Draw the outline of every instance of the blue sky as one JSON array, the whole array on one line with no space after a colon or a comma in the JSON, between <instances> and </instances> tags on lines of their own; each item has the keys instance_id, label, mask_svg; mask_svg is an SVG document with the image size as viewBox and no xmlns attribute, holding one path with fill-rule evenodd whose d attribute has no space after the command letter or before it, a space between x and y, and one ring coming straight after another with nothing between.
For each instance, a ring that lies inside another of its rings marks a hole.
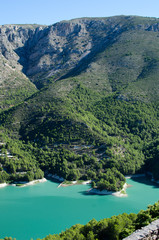
<instances>
[{"instance_id":1,"label":"blue sky","mask_svg":"<svg viewBox=\"0 0 159 240\"><path fill-rule=\"evenodd\" d=\"M135 15L153 17L159 17L159 0L0 0L1 11L0 16L0 25L7 24L33 24L33 23L49 25L62 20L67 20L75 18L84 17L105 17L117 15Z\"/></svg>"}]
</instances>

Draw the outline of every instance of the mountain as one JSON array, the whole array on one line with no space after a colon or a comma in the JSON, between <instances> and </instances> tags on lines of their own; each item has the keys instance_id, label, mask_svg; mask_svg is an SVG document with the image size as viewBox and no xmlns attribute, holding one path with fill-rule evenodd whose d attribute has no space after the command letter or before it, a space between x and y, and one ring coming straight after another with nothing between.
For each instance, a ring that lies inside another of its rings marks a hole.
<instances>
[{"instance_id":1,"label":"mountain","mask_svg":"<svg viewBox=\"0 0 159 240\"><path fill-rule=\"evenodd\" d=\"M78 180L93 179L93 187L116 191L122 189L125 179L123 175L150 172L156 180L159 179L158 169L159 109L158 105L159 91L158 71L159 57L159 20L155 18L147 18L132 16L118 16L107 18L85 18L59 22L50 26L28 25L5 25L0 27L1 81L1 112L0 116L2 152L8 152L15 156L16 161L1 156L1 181L14 181L18 179L29 180L43 176L42 171L46 174L57 174L68 180Z\"/></svg>"},{"instance_id":2,"label":"mountain","mask_svg":"<svg viewBox=\"0 0 159 240\"><path fill-rule=\"evenodd\" d=\"M37 90L34 84L32 84L26 75L22 72L23 67L19 62L19 56L17 53L17 49L23 47L27 39L34 35L35 31L37 27L28 25L29 26L15 25L6 25L0 27L0 73L1 71L0 78L0 90L1 106L1 110L12 106L13 105L17 104L22 101L27 97L33 94Z\"/></svg>"},{"instance_id":3,"label":"mountain","mask_svg":"<svg viewBox=\"0 0 159 240\"><path fill-rule=\"evenodd\" d=\"M25 25L7 25L1 26L1 53L6 60L9 61L10 66L17 70L21 70L39 89L51 81L53 81L68 77L77 76L81 78L87 78L86 84L93 88L107 90L108 92L115 91L121 87L124 88L131 84L131 88L142 88L142 79L145 79L147 70L149 74L147 81L151 78L155 79L155 74L158 68L158 38L159 20L154 18L145 18L129 16L119 16L108 18L85 18L68 21L59 22L51 26ZM98 78L101 80L98 87ZM144 92L148 92L147 87ZM3 69L8 68L5 65ZM90 79L91 84L88 83Z\"/></svg>"}]
</instances>

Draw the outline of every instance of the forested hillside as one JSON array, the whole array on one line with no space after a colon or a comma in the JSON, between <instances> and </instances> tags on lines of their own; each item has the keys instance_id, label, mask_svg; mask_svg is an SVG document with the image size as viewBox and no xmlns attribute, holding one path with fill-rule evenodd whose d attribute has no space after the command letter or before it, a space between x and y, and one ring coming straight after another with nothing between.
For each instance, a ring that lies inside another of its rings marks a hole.
<instances>
[{"instance_id":1,"label":"forested hillside","mask_svg":"<svg viewBox=\"0 0 159 240\"><path fill-rule=\"evenodd\" d=\"M84 18L61 22L50 26L28 25L5 25L0 27L0 32L1 72L1 111L0 115L1 131L1 154L0 159L1 165L0 178L1 182L7 181L11 182L28 181L52 174L56 174L67 180L92 180L92 186L101 190L105 189L114 191L121 190L125 181L124 175L139 173L151 173L155 181L159 179L158 147L159 131L159 97L158 93L159 31L159 20L154 18L147 18L128 16L119 16L108 18Z\"/></svg>"}]
</instances>

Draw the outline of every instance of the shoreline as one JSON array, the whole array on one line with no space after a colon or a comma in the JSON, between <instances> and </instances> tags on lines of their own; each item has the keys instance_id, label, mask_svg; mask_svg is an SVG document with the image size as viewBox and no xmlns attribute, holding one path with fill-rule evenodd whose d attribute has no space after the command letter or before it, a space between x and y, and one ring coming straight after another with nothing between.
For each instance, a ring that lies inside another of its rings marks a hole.
<instances>
[{"instance_id":1,"label":"shoreline","mask_svg":"<svg viewBox=\"0 0 159 240\"><path fill-rule=\"evenodd\" d=\"M70 183L66 184L68 183L62 183L64 182L60 183L61 184L57 187L59 188L60 187L65 187L77 185L84 185L92 183L91 182L91 180L86 180L88 181L77 182L79 181L70 181Z\"/></svg>"},{"instance_id":2,"label":"shoreline","mask_svg":"<svg viewBox=\"0 0 159 240\"><path fill-rule=\"evenodd\" d=\"M126 179L137 178L143 177L147 178L147 175L145 174L136 174L134 175L126 175L125 177ZM152 177L150 178L152 179L148 178L150 182L152 182L158 185L159 185L159 180L155 180L152 175L152 174L149 173L148 175Z\"/></svg>"},{"instance_id":3,"label":"shoreline","mask_svg":"<svg viewBox=\"0 0 159 240\"><path fill-rule=\"evenodd\" d=\"M59 175L54 175L50 174L48 177L48 178L37 179L29 182L16 182L12 184L6 183L0 183L0 189L5 187L8 186L14 186L21 187L30 186L38 183L42 183L45 182L50 179L56 181L61 182L58 186L57 188L62 187L67 187L77 185L84 185L89 184L93 181L92 180L80 181L71 181L67 183L63 183L65 182L60 180L64 180L63 178L58 176ZM95 188L91 188L86 191L86 193L94 195L110 195L118 197L126 197L129 195L126 193L126 189L132 186L127 183L125 183L120 191L115 192L111 191L104 190L100 191L99 189ZM132 175L129 175L125 176L126 179L142 177L144 177L147 175L143 174L136 174ZM159 181L155 181L154 179L149 180L154 183L159 184Z\"/></svg>"},{"instance_id":4,"label":"shoreline","mask_svg":"<svg viewBox=\"0 0 159 240\"><path fill-rule=\"evenodd\" d=\"M126 190L129 186L126 182L123 186L122 190L121 190L117 192L112 193L113 196L120 197L128 197L128 193L127 195Z\"/></svg>"},{"instance_id":5,"label":"shoreline","mask_svg":"<svg viewBox=\"0 0 159 240\"><path fill-rule=\"evenodd\" d=\"M25 184L22 183L22 185L20 187L30 186L38 183L42 183L47 181L47 179L45 178L41 178L43 179L37 179L29 182L23 183ZM21 183L17 183L20 184L21 184Z\"/></svg>"},{"instance_id":6,"label":"shoreline","mask_svg":"<svg viewBox=\"0 0 159 240\"><path fill-rule=\"evenodd\" d=\"M8 186L9 184L8 185L5 181L5 183L0 183L0 188L2 188Z\"/></svg>"},{"instance_id":7,"label":"shoreline","mask_svg":"<svg viewBox=\"0 0 159 240\"><path fill-rule=\"evenodd\" d=\"M125 178L128 179L132 178L145 177L147 175L143 174L136 174L132 175L126 175Z\"/></svg>"},{"instance_id":8,"label":"shoreline","mask_svg":"<svg viewBox=\"0 0 159 240\"><path fill-rule=\"evenodd\" d=\"M23 187L28 186L34 185L34 184L46 182L48 180L45 178L41 178L43 179L38 179L28 182L18 182L11 184L4 182L6 183L0 183L0 188L3 188L9 186Z\"/></svg>"},{"instance_id":9,"label":"shoreline","mask_svg":"<svg viewBox=\"0 0 159 240\"><path fill-rule=\"evenodd\" d=\"M126 189L130 187L133 187L127 183L126 182L123 186L123 188L119 191L115 192L106 190L99 191L101 190L95 188L91 188L86 191L88 194L101 195L110 195L118 197L128 197L128 194L126 193ZM67 184L68 183L63 183L63 182L59 184L58 188L61 187L66 187L76 185L86 184L90 184L91 182L91 180L87 180L89 181L77 182L79 181L73 181ZM133 178L144 177L147 175L143 174L136 174L132 175L126 175L125 178L128 179Z\"/></svg>"},{"instance_id":10,"label":"shoreline","mask_svg":"<svg viewBox=\"0 0 159 240\"><path fill-rule=\"evenodd\" d=\"M126 197L128 196L126 192L126 190L129 186L126 182L123 186L123 188L119 191L116 192L104 190L100 191L99 189L93 188L92 188L88 190L87 191L88 194L103 195L110 195L118 197Z\"/></svg>"}]
</instances>

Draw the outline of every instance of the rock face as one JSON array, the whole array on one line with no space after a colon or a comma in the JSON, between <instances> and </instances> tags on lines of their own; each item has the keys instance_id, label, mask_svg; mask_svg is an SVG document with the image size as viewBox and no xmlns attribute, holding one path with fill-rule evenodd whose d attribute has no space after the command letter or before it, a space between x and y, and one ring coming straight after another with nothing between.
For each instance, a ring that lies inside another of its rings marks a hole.
<instances>
[{"instance_id":1,"label":"rock face","mask_svg":"<svg viewBox=\"0 0 159 240\"><path fill-rule=\"evenodd\" d=\"M158 42L159 20L152 18L144 18L129 16L117 16L119 17L101 18L84 18L67 21L63 21L50 26L28 25L6 25L0 26L0 88L5 91L23 87L31 93L35 92L35 86L40 88L50 82L64 78L78 75L84 72L85 78L96 79L101 78L106 83L92 85L93 88L98 85L100 89L111 91L116 91L119 82L125 87L130 82L136 82L143 77L147 68L156 70L158 67L158 58L157 54L158 48ZM1 99L4 96L0 94Z\"/></svg>"},{"instance_id":2,"label":"rock face","mask_svg":"<svg viewBox=\"0 0 159 240\"><path fill-rule=\"evenodd\" d=\"M153 222L147 226L146 226L141 229L136 231L128 237L127 237L122 240L138 240L136 239L141 240L155 240L159 239L159 220L157 220Z\"/></svg>"},{"instance_id":3,"label":"rock face","mask_svg":"<svg viewBox=\"0 0 159 240\"><path fill-rule=\"evenodd\" d=\"M28 39L34 35L36 30L33 26L7 25L0 27L0 101L0 105L1 109L7 108L14 105L14 104L18 103L28 96L32 94L36 91L36 87L31 82L23 72L23 67L20 62L20 57L17 52L19 48L23 47Z\"/></svg>"},{"instance_id":4,"label":"rock face","mask_svg":"<svg viewBox=\"0 0 159 240\"><path fill-rule=\"evenodd\" d=\"M97 52L114 36L118 35L122 29L123 25L118 23L116 18L111 19L79 19L61 22L48 27L28 25L30 26L11 25L3 26L0 29L1 34L0 38L1 44L0 48L1 50L1 54L9 61L11 66L16 67L17 70L21 70L34 81L36 82L36 78L47 79L52 76L56 79L68 72L69 70L74 68L80 61L91 53Z\"/></svg>"},{"instance_id":5,"label":"rock face","mask_svg":"<svg viewBox=\"0 0 159 240\"><path fill-rule=\"evenodd\" d=\"M5 25L0 27L0 50L1 58L5 63L5 60L10 67L11 68L15 70L20 71L23 69L23 65L26 65L27 57L27 52L19 50L24 47L30 39L33 39L35 35L37 35L43 28L44 27L39 27L32 25Z\"/></svg>"},{"instance_id":6,"label":"rock face","mask_svg":"<svg viewBox=\"0 0 159 240\"><path fill-rule=\"evenodd\" d=\"M148 23L133 25L136 17L126 17L101 18L96 18L98 19L88 18L78 19L57 23L51 26L25 25L5 25L0 27L0 48L1 58L5 58L9 63L10 67L15 68L18 70L23 70L23 73L37 83L37 78L41 78L41 82L53 76L56 80L57 79L74 68L85 58L89 56L94 56L97 52L101 51L119 38L122 32L126 31L130 28L138 30L154 31L158 31L159 27L159 23L153 23L153 19Z\"/></svg>"}]
</instances>

